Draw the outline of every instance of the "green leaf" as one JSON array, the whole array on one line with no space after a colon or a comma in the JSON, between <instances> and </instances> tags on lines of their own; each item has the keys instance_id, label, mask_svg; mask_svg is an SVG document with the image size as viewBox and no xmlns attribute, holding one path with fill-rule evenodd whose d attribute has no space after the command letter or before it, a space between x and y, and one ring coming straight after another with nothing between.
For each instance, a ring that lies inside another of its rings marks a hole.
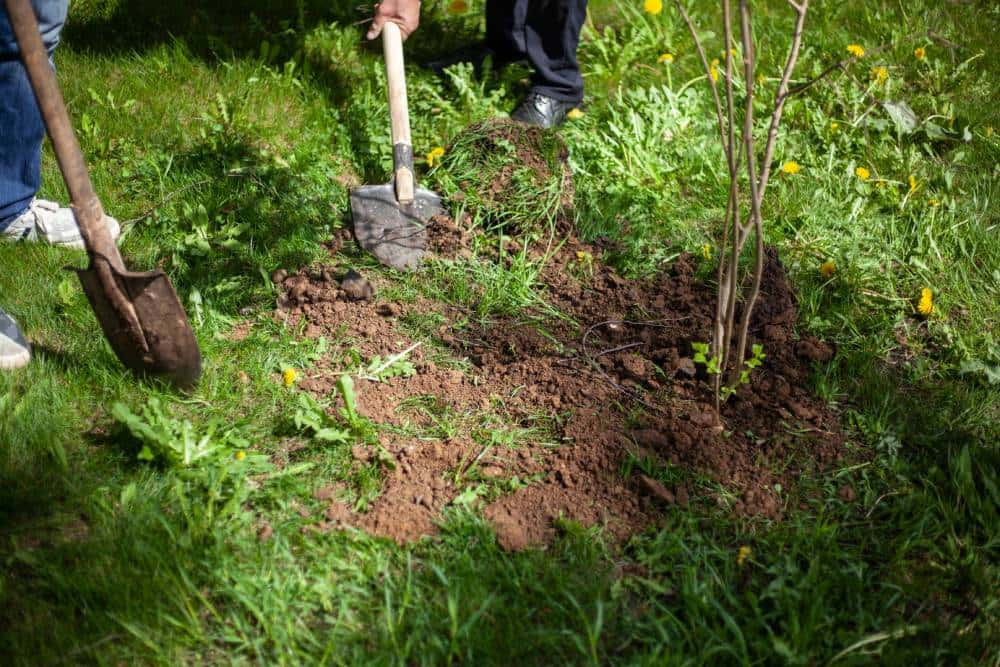
<instances>
[{"instance_id":1,"label":"green leaf","mask_svg":"<svg viewBox=\"0 0 1000 667\"><path fill-rule=\"evenodd\" d=\"M354 384L352 378L345 374L340 376L337 386L344 400L346 410L351 421L355 421L358 417L356 409L356 397L354 389Z\"/></svg>"},{"instance_id":2,"label":"green leaf","mask_svg":"<svg viewBox=\"0 0 1000 667\"><path fill-rule=\"evenodd\" d=\"M962 363L959 370L964 374L980 375L991 385L1000 385L1000 365L991 365L979 360L970 360Z\"/></svg>"},{"instance_id":3,"label":"green leaf","mask_svg":"<svg viewBox=\"0 0 1000 667\"><path fill-rule=\"evenodd\" d=\"M57 290L59 297L61 303L66 306L71 306L75 299L77 281L66 276L58 285Z\"/></svg>"},{"instance_id":4,"label":"green leaf","mask_svg":"<svg viewBox=\"0 0 1000 667\"><path fill-rule=\"evenodd\" d=\"M325 427L315 431L314 436L316 439L327 442L342 443L348 442L350 438L350 434L348 431L331 427Z\"/></svg>"},{"instance_id":5,"label":"green leaf","mask_svg":"<svg viewBox=\"0 0 1000 667\"><path fill-rule=\"evenodd\" d=\"M918 117L905 101L891 102L882 102L883 107L894 123L899 134L911 134L917 129L919 122Z\"/></svg>"},{"instance_id":6,"label":"green leaf","mask_svg":"<svg viewBox=\"0 0 1000 667\"><path fill-rule=\"evenodd\" d=\"M456 506L470 507L474 505L479 499L487 493L487 486L481 483L474 486L470 486L463 490L451 503Z\"/></svg>"}]
</instances>

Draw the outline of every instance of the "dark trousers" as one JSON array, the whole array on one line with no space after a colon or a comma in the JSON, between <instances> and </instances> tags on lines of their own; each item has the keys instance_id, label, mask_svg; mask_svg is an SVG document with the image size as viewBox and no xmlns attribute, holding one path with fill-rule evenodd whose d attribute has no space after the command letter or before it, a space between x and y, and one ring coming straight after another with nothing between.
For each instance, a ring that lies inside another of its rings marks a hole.
<instances>
[{"instance_id":1,"label":"dark trousers","mask_svg":"<svg viewBox=\"0 0 1000 667\"><path fill-rule=\"evenodd\" d=\"M583 82L577 59L577 48L586 14L586 0L486 0L487 46L494 50L501 61L514 61L526 58L534 69L532 84L533 91L561 101L580 102L583 96Z\"/></svg>"}]
</instances>

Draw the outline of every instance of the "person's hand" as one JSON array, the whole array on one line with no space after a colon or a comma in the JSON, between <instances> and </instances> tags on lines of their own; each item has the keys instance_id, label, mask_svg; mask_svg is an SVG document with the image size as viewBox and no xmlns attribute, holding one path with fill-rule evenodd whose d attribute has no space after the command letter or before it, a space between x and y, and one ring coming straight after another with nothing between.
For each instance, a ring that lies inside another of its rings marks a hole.
<instances>
[{"instance_id":1,"label":"person's hand","mask_svg":"<svg viewBox=\"0 0 1000 667\"><path fill-rule=\"evenodd\" d=\"M367 39L372 40L379 36L385 23L389 21L396 23L400 28L402 39L405 40L419 25L420 0L383 0L376 5L373 21L366 35Z\"/></svg>"}]
</instances>

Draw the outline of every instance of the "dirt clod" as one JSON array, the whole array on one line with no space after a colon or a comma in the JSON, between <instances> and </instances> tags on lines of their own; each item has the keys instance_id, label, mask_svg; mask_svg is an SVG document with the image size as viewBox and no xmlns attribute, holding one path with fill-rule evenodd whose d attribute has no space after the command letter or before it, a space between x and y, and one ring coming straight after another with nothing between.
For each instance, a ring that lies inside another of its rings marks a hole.
<instances>
[{"instance_id":1,"label":"dirt clod","mask_svg":"<svg viewBox=\"0 0 1000 667\"><path fill-rule=\"evenodd\" d=\"M374 289L367 279L366 279L359 273L352 269L347 274L341 283L340 288L344 293L348 299L356 301L369 300L374 296Z\"/></svg>"},{"instance_id":2,"label":"dirt clod","mask_svg":"<svg viewBox=\"0 0 1000 667\"><path fill-rule=\"evenodd\" d=\"M639 475L639 481L644 491L654 497L670 505L674 504L675 500L675 495L670 491L659 481L644 475Z\"/></svg>"},{"instance_id":3,"label":"dirt clod","mask_svg":"<svg viewBox=\"0 0 1000 667\"><path fill-rule=\"evenodd\" d=\"M258 531L257 537L259 541L263 542L268 540L272 537L274 532L273 528L269 522L264 521Z\"/></svg>"},{"instance_id":4,"label":"dirt clod","mask_svg":"<svg viewBox=\"0 0 1000 667\"><path fill-rule=\"evenodd\" d=\"M668 435L656 429L641 429L631 433L638 445L644 448L655 451L660 450L668 446L670 442Z\"/></svg>"},{"instance_id":5,"label":"dirt clod","mask_svg":"<svg viewBox=\"0 0 1000 667\"><path fill-rule=\"evenodd\" d=\"M397 317L401 314L401 309L398 304L390 303L386 303L378 306L378 314L384 317Z\"/></svg>"},{"instance_id":6,"label":"dirt clod","mask_svg":"<svg viewBox=\"0 0 1000 667\"><path fill-rule=\"evenodd\" d=\"M697 369L692 359L684 357L677 362L676 368L676 372L679 376L690 379L695 377L697 373Z\"/></svg>"},{"instance_id":7,"label":"dirt clod","mask_svg":"<svg viewBox=\"0 0 1000 667\"><path fill-rule=\"evenodd\" d=\"M512 516L508 514L494 518L494 526L498 543L505 551L518 551L522 550L531 544L529 537L525 531L523 526Z\"/></svg>"},{"instance_id":8,"label":"dirt clod","mask_svg":"<svg viewBox=\"0 0 1000 667\"><path fill-rule=\"evenodd\" d=\"M335 485L333 486L325 486L318 489L313 494L315 499L322 501L328 501L335 497L339 490L339 488Z\"/></svg>"},{"instance_id":9,"label":"dirt clod","mask_svg":"<svg viewBox=\"0 0 1000 667\"><path fill-rule=\"evenodd\" d=\"M838 497L846 503L850 503L854 502L857 496L856 492L851 485L844 485L839 489L838 493Z\"/></svg>"},{"instance_id":10,"label":"dirt clod","mask_svg":"<svg viewBox=\"0 0 1000 667\"><path fill-rule=\"evenodd\" d=\"M470 126L453 143L462 146L469 155L481 160L478 180L474 183L462 183L462 199L470 192L476 192L479 206L489 215L511 210L515 197L520 197L526 180L534 184L538 191L544 191L555 185L562 191L556 217L557 228L568 231L571 227L574 187L571 170L568 163L569 149L558 136L539 128L508 120L494 119ZM496 155L508 155L510 159L498 168L494 159ZM509 227L516 222L504 216L494 221Z\"/></svg>"}]
</instances>

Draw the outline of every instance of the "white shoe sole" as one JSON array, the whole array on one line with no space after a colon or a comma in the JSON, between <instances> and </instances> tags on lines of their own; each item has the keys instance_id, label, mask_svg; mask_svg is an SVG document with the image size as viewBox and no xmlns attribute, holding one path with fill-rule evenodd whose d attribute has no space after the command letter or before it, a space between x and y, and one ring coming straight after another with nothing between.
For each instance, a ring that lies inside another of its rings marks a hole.
<instances>
[{"instance_id":1,"label":"white shoe sole","mask_svg":"<svg viewBox=\"0 0 1000 667\"><path fill-rule=\"evenodd\" d=\"M12 353L6 354L0 354L0 370L13 370L25 367L30 362L31 356L30 349L23 349L23 348Z\"/></svg>"}]
</instances>

